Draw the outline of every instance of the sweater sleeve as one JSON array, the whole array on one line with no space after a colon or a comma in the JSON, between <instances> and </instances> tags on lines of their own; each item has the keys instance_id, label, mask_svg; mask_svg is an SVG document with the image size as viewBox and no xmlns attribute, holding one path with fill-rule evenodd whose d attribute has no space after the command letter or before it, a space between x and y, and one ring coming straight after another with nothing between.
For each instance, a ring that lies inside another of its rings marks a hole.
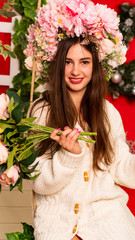
<instances>
[{"instance_id":1,"label":"sweater sleeve","mask_svg":"<svg viewBox=\"0 0 135 240\"><path fill-rule=\"evenodd\" d=\"M124 130L122 121L121 117L119 113L112 105L113 104L109 104L110 106L109 114L111 126L111 130L114 143L112 146L113 146L114 154L114 159L112 164L110 168L110 172L116 184L118 184L126 187L135 189L135 155L130 153L129 148L126 142L126 135Z\"/></svg>"},{"instance_id":2,"label":"sweater sleeve","mask_svg":"<svg viewBox=\"0 0 135 240\"><path fill-rule=\"evenodd\" d=\"M36 162L39 162L37 168L37 169L40 173L40 175L34 180L30 182L32 186L33 190L39 194L45 195L54 194L57 192L61 191L72 179L75 173L77 167L79 167L82 161L84 155L85 149L82 149L82 153L78 154L73 154L63 149L60 149L62 150L56 152L53 157L52 159L48 159L47 160L46 155L41 156L36 159Z\"/></svg>"},{"instance_id":3,"label":"sweater sleeve","mask_svg":"<svg viewBox=\"0 0 135 240\"><path fill-rule=\"evenodd\" d=\"M52 159L48 159L47 154L45 154L39 157L35 160L34 164L38 162L37 168L36 169L41 174L34 180L30 181L30 183L34 191L39 194L45 195L54 194L59 191L61 190L70 182L74 175L77 167L79 167L82 161L85 151L85 149L82 145L82 152L79 154L73 154L69 152L62 148L54 154ZM42 112L41 104L40 103L40 108L35 107L39 110L34 110L34 116L36 116L37 117L36 122L39 124L45 124L46 115L47 111L47 107L46 106ZM33 176L38 173L36 172L37 173L33 173Z\"/></svg>"}]
</instances>

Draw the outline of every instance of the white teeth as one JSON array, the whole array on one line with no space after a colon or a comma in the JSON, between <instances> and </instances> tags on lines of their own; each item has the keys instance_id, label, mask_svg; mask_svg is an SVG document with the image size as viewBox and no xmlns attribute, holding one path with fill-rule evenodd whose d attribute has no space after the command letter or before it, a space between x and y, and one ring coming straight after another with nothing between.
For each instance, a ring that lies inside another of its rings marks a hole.
<instances>
[{"instance_id":1,"label":"white teeth","mask_svg":"<svg viewBox=\"0 0 135 240\"><path fill-rule=\"evenodd\" d=\"M70 80L75 81L79 81L83 79L71 79L70 77Z\"/></svg>"}]
</instances>

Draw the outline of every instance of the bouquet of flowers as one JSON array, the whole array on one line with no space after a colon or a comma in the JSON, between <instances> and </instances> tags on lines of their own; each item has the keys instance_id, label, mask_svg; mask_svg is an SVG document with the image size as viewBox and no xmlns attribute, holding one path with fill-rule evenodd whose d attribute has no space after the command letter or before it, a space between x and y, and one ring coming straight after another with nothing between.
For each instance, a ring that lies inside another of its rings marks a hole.
<instances>
[{"instance_id":1,"label":"bouquet of flowers","mask_svg":"<svg viewBox=\"0 0 135 240\"><path fill-rule=\"evenodd\" d=\"M39 173L36 169L38 163L34 164L34 162L40 151L40 149L34 149L35 145L44 140L49 138L50 134L54 129L46 126L42 126L34 123L35 117L29 118L23 118L23 108L30 102L20 104L20 91L17 93L12 91L8 91L8 95L6 94L1 94L0 97L0 187L2 183L3 184L9 186L11 191L16 185L21 192L22 190L22 180L24 179L33 180L38 177ZM88 136L97 134L94 131L93 133L87 132L82 132L78 138L80 140L85 140L83 141L94 143L95 141L89 138L83 137L83 135ZM62 134L61 130L58 134ZM34 176L31 175L35 172Z\"/></svg>"}]
</instances>

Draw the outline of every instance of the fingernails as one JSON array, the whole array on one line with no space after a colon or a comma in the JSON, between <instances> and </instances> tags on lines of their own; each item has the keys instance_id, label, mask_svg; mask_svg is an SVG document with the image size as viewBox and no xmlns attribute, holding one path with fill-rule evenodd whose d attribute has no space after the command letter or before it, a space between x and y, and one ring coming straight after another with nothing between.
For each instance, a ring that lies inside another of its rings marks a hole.
<instances>
[{"instance_id":1,"label":"fingernails","mask_svg":"<svg viewBox=\"0 0 135 240\"><path fill-rule=\"evenodd\" d=\"M81 132L82 131L78 131L79 135Z\"/></svg>"},{"instance_id":2,"label":"fingernails","mask_svg":"<svg viewBox=\"0 0 135 240\"><path fill-rule=\"evenodd\" d=\"M59 131L62 130L60 129L62 128L59 128L55 130Z\"/></svg>"}]
</instances>

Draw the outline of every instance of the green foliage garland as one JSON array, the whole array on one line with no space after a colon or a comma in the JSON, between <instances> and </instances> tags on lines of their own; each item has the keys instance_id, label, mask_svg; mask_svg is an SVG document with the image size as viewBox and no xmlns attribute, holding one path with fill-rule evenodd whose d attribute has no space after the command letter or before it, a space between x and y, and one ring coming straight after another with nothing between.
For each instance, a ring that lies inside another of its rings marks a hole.
<instances>
[{"instance_id":1,"label":"green foliage garland","mask_svg":"<svg viewBox=\"0 0 135 240\"><path fill-rule=\"evenodd\" d=\"M128 3L124 3L119 7L121 12L120 15L120 31L122 32L123 36L123 40L127 43L132 40L135 36L135 5L131 5Z\"/></svg>"},{"instance_id":2,"label":"green foliage garland","mask_svg":"<svg viewBox=\"0 0 135 240\"><path fill-rule=\"evenodd\" d=\"M15 33L12 36L12 40L14 44L14 51L20 63L20 72L15 76L14 77L12 81L14 87L10 90L13 90L17 92L20 88L21 90L21 102L23 103L29 101L30 97L31 81L32 76L32 72L27 69L26 68L24 64L25 56L23 52L26 47L27 43L26 34L27 34L27 30L30 24L34 23L36 12L38 0L15 0L15 3L14 8L22 17L20 21L20 22L16 19L15 23L14 28ZM42 82L40 78L35 82L34 89L35 89L41 84L43 84L43 80ZM35 91L34 92L34 99L38 98L40 93ZM41 5L46 4L46 0L42 0Z\"/></svg>"},{"instance_id":3,"label":"green foliage garland","mask_svg":"<svg viewBox=\"0 0 135 240\"><path fill-rule=\"evenodd\" d=\"M125 95L125 96L133 98L134 97L133 90L134 92L135 82L135 60L131 61L130 60L129 64L124 64L118 67L118 73L121 75L122 79L119 83L113 83L111 80L109 83L108 90L109 88L109 93L113 95L114 98L116 98L120 95ZM115 74L114 75L115 77Z\"/></svg>"},{"instance_id":4,"label":"green foliage garland","mask_svg":"<svg viewBox=\"0 0 135 240\"><path fill-rule=\"evenodd\" d=\"M0 15L5 18L10 17L12 17L16 15L13 11L12 13L12 7L14 4L14 0L2 0L3 4L2 8L0 10ZM0 56L1 54L6 61L7 56L8 57L9 56L13 58L17 58L16 57L14 53L11 49L11 47L7 44L3 44L3 43L0 39Z\"/></svg>"},{"instance_id":5,"label":"green foliage garland","mask_svg":"<svg viewBox=\"0 0 135 240\"><path fill-rule=\"evenodd\" d=\"M121 75L122 79L119 83L113 83L110 79L110 81L108 84L109 93L113 95L114 98L116 98L120 95L124 95L131 98L134 98L135 94L135 60L132 60L134 61L130 61L128 64L124 64L120 66L116 69L116 73L117 75L117 70L120 75ZM121 31L123 35L123 39L127 45L128 48L129 43L135 36L135 5L131 5L128 3L124 3L119 6L120 10L120 31ZM115 72L114 75L115 77Z\"/></svg>"}]
</instances>

